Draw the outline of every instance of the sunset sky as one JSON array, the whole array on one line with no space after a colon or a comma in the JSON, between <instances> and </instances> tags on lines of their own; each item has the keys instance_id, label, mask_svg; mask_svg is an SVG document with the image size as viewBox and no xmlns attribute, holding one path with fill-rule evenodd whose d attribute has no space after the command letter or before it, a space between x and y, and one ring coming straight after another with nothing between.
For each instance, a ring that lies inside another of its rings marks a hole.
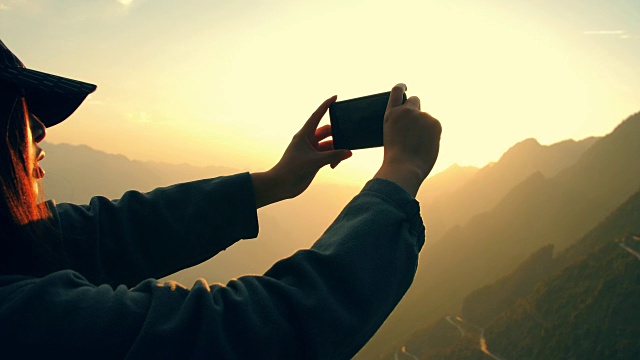
<instances>
[{"instance_id":1,"label":"sunset sky","mask_svg":"<svg viewBox=\"0 0 640 360\"><path fill-rule=\"evenodd\" d=\"M423 109L441 121L444 132L436 172L454 164L481 166L495 160L514 143L533 136L543 144L606 134L625 118L640 109L640 0L597 0L535 1L508 0L384 1L278 1L102 0L80 1L56 0L0 0L0 38L28 67L97 84L98 89L68 121L48 131L49 142L81 144L134 159L233 167L239 170L266 170L278 160L292 136L321 101L336 93L341 100L389 90L397 81L408 84L408 95L420 96ZM322 170L322 181L361 184L375 172L383 155L380 149L355 151L354 157L334 170Z\"/></svg>"}]
</instances>

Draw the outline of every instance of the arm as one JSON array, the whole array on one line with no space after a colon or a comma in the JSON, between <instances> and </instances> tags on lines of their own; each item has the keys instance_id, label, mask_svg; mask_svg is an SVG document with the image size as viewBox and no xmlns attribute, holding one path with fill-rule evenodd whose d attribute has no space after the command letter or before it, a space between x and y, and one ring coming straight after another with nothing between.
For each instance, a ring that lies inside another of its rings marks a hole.
<instances>
[{"instance_id":1,"label":"arm","mask_svg":"<svg viewBox=\"0 0 640 360\"><path fill-rule=\"evenodd\" d=\"M262 276L246 276L223 285L198 282L190 291L174 283L160 284L150 279L130 290L123 286L116 288L92 285L73 271L57 272L41 279L15 278L11 287L3 286L0 295L12 294L0 310L0 343L7 352L17 351L22 358L52 355L86 358L225 358L339 359L350 358L369 339L395 306L411 283L417 264L418 253L424 241L424 231L417 202L394 183L379 179L371 181L344 210L311 249L300 251L276 264ZM39 346L30 346L36 338Z\"/></svg>"},{"instance_id":2,"label":"arm","mask_svg":"<svg viewBox=\"0 0 640 360\"><path fill-rule=\"evenodd\" d=\"M55 353L61 356L71 354L76 357L133 358L323 358L335 359L350 358L369 339L392 310L410 285L416 270L418 254L424 242L424 227L420 217L418 204L409 192L412 182L402 183L403 179L412 179L410 169L432 168L437 151L419 161L411 154L424 154L421 149L402 149L404 145L413 143L412 134L406 134L410 141L398 143L385 141L385 161L380 172L400 183L374 178L349 204L311 249L303 250L277 263L262 276L246 276L230 282L225 286L198 282L190 291L174 283L161 285L150 279L130 290L125 287L94 286L73 271L61 271L40 279L24 277L0 277L0 298L4 299L0 314L0 345L9 352L18 350L21 357L32 357ZM439 139L439 123L429 125L429 131L415 134L426 150ZM388 131L409 132L413 129L391 112L385 122L385 140ZM438 122L424 116L410 104L402 114L418 121ZM388 164L402 164L408 166L392 167ZM30 346L36 338L40 346ZM395 87L392 94L405 90Z\"/></svg>"},{"instance_id":3,"label":"arm","mask_svg":"<svg viewBox=\"0 0 640 360\"><path fill-rule=\"evenodd\" d=\"M133 191L127 192L121 199L113 201L100 197L93 198L87 206L60 204L55 207L54 212L62 238L64 250L70 262L70 268L77 271L96 285L105 283L134 285L149 277L162 277L206 260L239 240L257 236L258 224L251 176L247 173L198 181L157 189L146 194Z\"/></svg>"},{"instance_id":4,"label":"arm","mask_svg":"<svg viewBox=\"0 0 640 360\"><path fill-rule=\"evenodd\" d=\"M256 208L299 195L308 187L320 168L328 164L334 167L352 154L347 150L333 150L332 140L324 140L332 133L329 125L317 128L322 117L336 97L334 96L323 102L294 137L280 161L269 171L199 181L155 190L147 194L128 192L120 199L113 202L101 197L93 198L88 206L61 204L56 206L60 231L71 268L77 271L94 283L126 284L131 286L148 277L160 278L208 259L242 238L252 238L257 236L258 227L256 215Z\"/></svg>"}]
</instances>

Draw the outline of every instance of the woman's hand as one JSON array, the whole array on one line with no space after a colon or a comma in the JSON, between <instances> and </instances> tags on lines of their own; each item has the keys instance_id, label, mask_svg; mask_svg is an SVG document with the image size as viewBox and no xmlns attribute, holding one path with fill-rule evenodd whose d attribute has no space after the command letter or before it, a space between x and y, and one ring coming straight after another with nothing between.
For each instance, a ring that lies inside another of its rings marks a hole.
<instances>
[{"instance_id":1,"label":"woman's hand","mask_svg":"<svg viewBox=\"0 0 640 360\"><path fill-rule=\"evenodd\" d=\"M392 89L384 120L384 158L383 163L375 178L384 178L395 182L415 197L420 186L432 169L438 156L440 139L442 129L440 122L425 112L421 111L420 101L418 97L410 97L403 105L401 96L406 90L406 85L398 84Z\"/></svg>"},{"instance_id":2,"label":"woman's hand","mask_svg":"<svg viewBox=\"0 0 640 360\"><path fill-rule=\"evenodd\" d=\"M336 100L336 95L323 102L307 121L299 132L295 135L278 163L271 169L265 172L251 174L253 181L256 199L256 204L258 208L281 200L296 197L308 188L318 171L326 165L330 164L333 169L343 160L348 158L353 154L348 150L333 150L333 140L324 140L331 135L331 125L326 125L318 128L318 124L332 103Z\"/></svg>"}]
</instances>

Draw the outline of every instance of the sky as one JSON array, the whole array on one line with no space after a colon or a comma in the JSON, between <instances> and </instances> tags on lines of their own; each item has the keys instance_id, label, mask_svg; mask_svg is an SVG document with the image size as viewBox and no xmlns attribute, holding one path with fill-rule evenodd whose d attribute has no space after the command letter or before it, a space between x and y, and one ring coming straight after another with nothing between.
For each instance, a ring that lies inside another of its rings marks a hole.
<instances>
[{"instance_id":1,"label":"sky","mask_svg":"<svg viewBox=\"0 0 640 360\"><path fill-rule=\"evenodd\" d=\"M241 171L264 171L276 163L292 137L321 102L334 94L341 100L390 90L399 81L408 85L408 96L419 96L423 108L443 124L440 155L434 173L455 164L481 167L498 159L512 144L533 137L543 144L608 134L624 119L640 109L640 0L597 0L535 1L512 0L382 1L290 1L100 0L82 1L56 0L0 0L0 38L30 68L98 84L98 88L69 120L49 130L47 140L54 143L85 144L102 151L126 155L131 159L232 167ZM335 170L323 169L319 177L324 182L362 184L374 174L382 160L382 149L359 150ZM328 113L321 124L329 123Z\"/></svg>"}]
</instances>

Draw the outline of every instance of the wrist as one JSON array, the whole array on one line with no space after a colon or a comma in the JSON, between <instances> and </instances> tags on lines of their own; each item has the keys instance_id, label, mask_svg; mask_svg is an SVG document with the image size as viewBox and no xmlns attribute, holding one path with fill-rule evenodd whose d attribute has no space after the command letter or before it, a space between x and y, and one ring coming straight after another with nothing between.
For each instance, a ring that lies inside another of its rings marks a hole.
<instances>
[{"instance_id":1,"label":"wrist","mask_svg":"<svg viewBox=\"0 0 640 360\"><path fill-rule=\"evenodd\" d=\"M402 163L393 163L383 162L382 166L374 176L374 178L380 178L395 182L398 185L406 191L413 197L415 197L422 183L426 177L423 171L417 167Z\"/></svg>"},{"instance_id":2,"label":"wrist","mask_svg":"<svg viewBox=\"0 0 640 360\"><path fill-rule=\"evenodd\" d=\"M254 191L256 202L256 207L258 208L286 199L286 195L281 192L282 185L277 178L272 169L267 171L263 172L250 173L254 187Z\"/></svg>"}]
</instances>

